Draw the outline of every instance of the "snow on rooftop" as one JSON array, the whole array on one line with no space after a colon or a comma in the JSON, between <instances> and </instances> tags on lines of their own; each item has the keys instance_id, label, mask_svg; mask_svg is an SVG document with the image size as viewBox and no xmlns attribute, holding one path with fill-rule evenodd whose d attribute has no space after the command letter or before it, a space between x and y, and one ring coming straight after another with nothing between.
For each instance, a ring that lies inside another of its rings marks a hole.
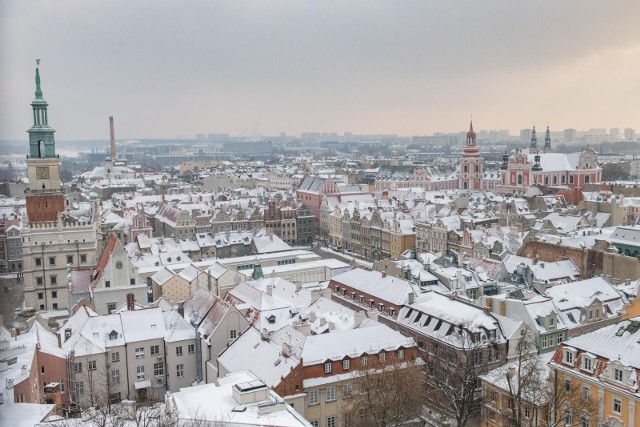
<instances>
[{"instance_id":1,"label":"snow on rooftop","mask_svg":"<svg viewBox=\"0 0 640 427\"><path fill-rule=\"evenodd\" d=\"M166 400L168 407L179 414L178 426L192 425L195 419L205 421L209 424L218 421L231 425L270 425L284 427L296 427L309 426L311 425L290 406L286 404L276 393L270 390L267 399L258 402L242 405L233 398L233 389L237 384L257 382L258 378L250 372L244 371L230 374L219 379L219 385L211 384L200 385L194 387L182 388L179 392L168 395ZM260 406L274 404L281 403L281 409L272 410L267 413L261 413Z\"/></svg>"},{"instance_id":2,"label":"snow on rooftop","mask_svg":"<svg viewBox=\"0 0 640 427\"><path fill-rule=\"evenodd\" d=\"M351 357L358 357L364 353L375 354L383 350L388 351L415 346L414 339L405 336L383 324L370 327L337 331L327 334L307 336L302 354L303 365L308 366L321 363L327 360L340 360L346 356Z\"/></svg>"},{"instance_id":3,"label":"snow on rooftop","mask_svg":"<svg viewBox=\"0 0 640 427\"><path fill-rule=\"evenodd\" d=\"M357 268L333 277L332 281L338 284L343 284L352 288L363 292L390 303L397 305L404 305L408 300L408 296L412 289L411 283L402 279L388 275L384 277L382 273L375 271L369 271Z\"/></svg>"},{"instance_id":4,"label":"snow on rooftop","mask_svg":"<svg viewBox=\"0 0 640 427\"><path fill-rule=\"evenodd\" d=\"M151 309L126 311L119 314L122 321L124 336L127 342L143 341L151 339L162 339L166 333L164 320L161 308L153 308Z\"/></svg>"},{"instance_id":5,"label":"snow on rooftop","mask_svg":"<svg viewBox=\"0 0 640 427\"><path fill-rule=\"evenodd\" d=\"M282 347L273 342L262 339L260 332L254 328L249 328L225 350L221 353L218 359L219 366L226 372L235 372L249 370L265 383L268 387L275 387L280 383L282 378L286 377L292 369L298 365L301 360L294 355L287 357L282 356Z\"/></svg>"},{"instance_id":6,"label":"snow on rooftop","mask_svg":"<svg viewBox=\"0 0 640 427\"><path fill-rule=\"evenodd\" d=\"M13 398L10 402L4 401L4 404L0 405L0 419L5 426L18 427L32 427L42 421L54 410L55 404L16 403L12 403Z\"/></svg>"},{"instance_id":7,"label":"snow on rooftop","mask_svg":"<svg viewBox=\"0 0 640 427\"><path fill-rule=\"evenodd\" d=\"M635 368L640 370L640 317L636 317L631 319L620 322L568 340L565 344L574 348L580 349L604 358L611 360L618 360L621 364Z\"/></svg>"},{"instance_id":8,"label":"snow on rooftop","mask_svg":"<svg viewBox=\"0 0 640 427\"><path fill-rule=\"evenodd\" d=\"M468 304L458 300L454 300L449 297L436 292L429 292L418 297L409 307L443 320L452 325L464 325L465 328L472 332L480 331L482 328L488 330L493 330L497 328L497 320L485 312L481 307ZM402 313L398 317L402 317Z\"/></svg>"}]
</instances>

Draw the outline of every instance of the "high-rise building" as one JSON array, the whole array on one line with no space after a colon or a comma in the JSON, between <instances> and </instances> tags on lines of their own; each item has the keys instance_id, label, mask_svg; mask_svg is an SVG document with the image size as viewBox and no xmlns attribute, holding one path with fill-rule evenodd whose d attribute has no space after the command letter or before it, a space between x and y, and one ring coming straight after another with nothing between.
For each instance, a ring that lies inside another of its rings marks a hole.
<instances>
[{"instance_id":1,"label":"high-rise building","mask_svg":"<svg viewBox=\"0 0 640 427\"><path fill-rule=\"evenodd\" d=\"M616 141L620 139L620 128L611 128L609 131L610 140L612 141Z\"/></svg>"},{"instance_id":2,"label":"high-rise building","mask_svg":"<svg viewBox=\"0 0 640 427\"><path fill-rule=\"evenodd\" d=\"M520 132L520 141L523 145L524 144L530 143L532 136L532 130L530 129L522 129Z\"/></svg>"},{"instance_id":3,"label":"high-rise building","mask_svg":"<svg viewBox=\"0 0 640 427\"><path fill-rule=\"evenodd\" d=\"M570 129L565 129L563 133L563 141L566 142L573 143L577 142L577 131L576 129L568 128Z\"/></svg>"},{"instance_id":4,"label":"high-rise building","mask_svg":"<svg viewBox=\"0 0 640 427\"><path fill-rule=\"evenodd\" d=\"M69 212L60 178L60 162L55 150L54 130L48 124L48 104L43 98L40 82L39 68L36 68L36 86L35 99L31 104L33 112L33 125L29 130L29 154L26 161L29 183L26 192L26 206L27 220L23 228L23 257L25 306L39 310L51 310L66 309L77 302L71 299L70 286L88 285L89 272L95 266L97 251L97 208L95 201L88 212ZM85 284L80 281L81 276L87 279ZM69 280L75 276L75 284Z\"/></svg>"},{"instance_id":5,"label":"high-rise building","mask_svg":"<svg viewBox=\"0 0 640 427\"><path fill-rule=\"evenodd\" d=\"M634 141L636 138L635 129L631 128L625 128L624 131L624 136L626 141Z\"/></svg>"}]
</instances>

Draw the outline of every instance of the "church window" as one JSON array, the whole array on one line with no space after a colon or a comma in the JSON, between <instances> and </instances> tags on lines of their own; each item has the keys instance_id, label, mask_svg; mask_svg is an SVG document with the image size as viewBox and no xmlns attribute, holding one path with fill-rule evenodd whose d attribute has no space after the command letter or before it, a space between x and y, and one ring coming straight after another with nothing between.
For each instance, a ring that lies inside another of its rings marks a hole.
<instances>
[{"instance_id":1,"label":"church window","mask_svg":"<svg viewBox=\"0 0 640 427\"><path fill-rule=\"evenodd\" d=\"M479 167L477 164L475 167L475 172L478 173L479 171Z\"/></svg>"},{"instance_id":2,"label":"church window","mask_svg":"<svg viewBox=\"0 0 640 427\"><path fill-rule=\"evenodd\" d=\"M517 177L517 181L518 185L522 185L522 175L519 174Z\"/></svg>"},{"instance_id":3,"label":"church window","mask_svg":"<svg viewBox=\"0 0 640 427\"><path fill-rule=\"evenodd\" d=\"M468 167L466 164L464 167L464 172L467 173L468 171Z\"/></svg>"}]
</instances>

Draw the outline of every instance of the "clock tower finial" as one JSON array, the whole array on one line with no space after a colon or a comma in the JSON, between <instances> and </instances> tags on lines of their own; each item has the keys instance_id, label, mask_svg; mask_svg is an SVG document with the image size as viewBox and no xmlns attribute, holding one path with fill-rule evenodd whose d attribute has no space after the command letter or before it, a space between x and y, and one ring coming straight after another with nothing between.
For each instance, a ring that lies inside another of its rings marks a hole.
<instances>
[{"instance_id":1,"label":"clock tower finial","mask_svg":"<svg viewBox=\"0 0 640 427\"><path fill-rule=\"evenodd\" d=\"M36 86L35 96L37 100L39 100L43 99L42 96L42 92L40 84L39 66L40 60L41 59L36 59L36 65L37 63L35 80Z\"/></svg>"}]
</instances>

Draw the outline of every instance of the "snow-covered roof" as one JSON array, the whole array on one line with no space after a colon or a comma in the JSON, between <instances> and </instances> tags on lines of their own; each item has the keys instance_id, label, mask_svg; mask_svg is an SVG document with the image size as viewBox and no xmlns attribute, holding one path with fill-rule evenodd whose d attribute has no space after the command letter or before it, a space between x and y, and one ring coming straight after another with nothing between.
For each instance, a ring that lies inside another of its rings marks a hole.
<instances>
[{"instance_id":1,"label":"snow-covered roof","mask_svg":"<svg viewBox=\"0 0 640 427\"><path fill-rule=\"evenodd\" d=\"M280 252L289 250L293 249L290 246L277 236L273 234L268 234L270 235L256 236L253 239L253 244L255 245L257 253L263 254L266 253Z\"/></svg>"},{"instance_id":2,"label":"snow-covered roof","mask_svg":"<svg viewBox=\"0 0 640 427\"><path fill-rule=\"evenodd\" d=\"M574 348L579 349L610 360L616 360L623 364L640 370L640 316L611 325L603 327L594 331L568 340L565 344Z\"/></svg>"},{"instance_id":3,"label":"snow-covered roof","mask_svg":"<svg viewBox=\"0 0 640 427\"><path fill-rule=\"evenodd\" d=\"M382 351L392 351L401 348L415 347L414 339L405 336L385 325L379 324L371 327L337 331L327 334L307 336L302 354L303 365L308 366L323 363L327 360L340 360L345 357L358 357L365 353L370 354L376 354Z\"/></svg>"},{"instance_id":4,"label":"snow-covered roof","mask_svg":"<svg viewBox=\"0 0 640 427\"><path fill-rule=\"evenodd\" d=\"M407 303L409 295L413 290L411 283L405 280L378 272L374 271L369 271L358 268L333 277L332 282L339 284L343 284L353 289L366 293L382 300L399 306Z\"/></svg>"},{"instance_id":5,"label":"snow-covered roof","mask_svg":"<svg viewBox=\"0 0 640 427\"><path fill-rule=\"evenodd\" d=\"M44 421L47 416L53 411L56 405L52 404L22 403L13 403L12 399L9 403L6 399L4 404L0 405L0 420L2 420L3 425L15 427L32 427L40 422Z\"/></svg>"},{"instance_id":6,"label":"snow-covered roof","mask_svg":"<svg viewBox=\"0 0 640 427\"><path fill-rule=\"evenodd\" d=\"M242 405L233 398L233 388L237 385L248 384L259 387L260 383L258 376L247 371L239 371L218 379L219 385L209 384L179 389L181 390L166 397L166 402L169 408L178 414L178 426L186 426L201 422L209 424L220 422L225 424L242 426L275 425L282 427L309 427L309 423L289 405L285 403L274 391L269 390L267 399ZM279 405L275 408L265 412L259 408L260 406ZM215 401L215 405L210 404Z\"/></svg>"},{"instance_id":7,"label":"snow-covered roof","mask_svg":"<svg viewBox=\"0 0 640 427\"><path fill-rule=\"evenodd\" d=\"M289 357L282 356L282 347L268 340L262 339L261 333L254 328L249 328L239 337L228 348L222 352L218 358L219 365L227 372L235 372L249 370L252 372L269 387L276 387L281 381L294 368L300 363L300 359L293 354Z\"/></svg>"},{"instance_id":8,"label":"snow-covered roof","mask_svg":"<svg viewBox=\"0 0 640 427\"><path fill-rule=\"evenodd\" d=\"M123 329L124 336L127 342L133 342L154 339L163 339L166 332L163 314L161 308L153 308L151 309L127 311L120 313Z\"/></svg>"},{"instance_id":9,"label":"snow-covered roof","mask_svg":"<svg viewBox=\"0 0 640 427\"><path fill-rule=\"evenodd\" d=\"M625 303L628 303L627 298L616 291L617 290L602 277L594 277L589 279L579 281L556 285L546 289L546 293L552 298L555 305L566 317L565 322L570 327L579 325L583 316L584 310L597 300L603 303L608 312L605 317L616 316L620 313Z\"/></svg>"}]
</instances>

